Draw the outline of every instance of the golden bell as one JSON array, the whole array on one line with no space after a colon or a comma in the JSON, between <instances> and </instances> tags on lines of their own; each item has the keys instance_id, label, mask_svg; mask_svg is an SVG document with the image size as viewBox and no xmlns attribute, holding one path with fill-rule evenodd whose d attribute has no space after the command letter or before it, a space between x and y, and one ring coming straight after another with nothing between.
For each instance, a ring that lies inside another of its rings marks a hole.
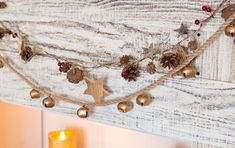
<instances>
[{"instance_id":1,"label":"golden bell","mask_svg":"<svg viewBox=\"0 0 235 148\"><path fill-rule=\"evenodd\" d=\"M2 60L0 60L0 68L3 68L4 66L4 64Z\"/></svg>"},{"instance_id":2,"label":"golden bell","mask_svg":"<svg viewBox=\"0 0 235 148\"><path fill-rule=\"evenodd\" d=\"M193 66L188 66L186 67L182 70L183 77L184 76L186 78L188 78L195 77L195 76L197 73L196 68Z\"/></svg>"},{"instance_id":3,"label":"golden bell","mask_svg":"<svg viewBox=\"0 0 235 148\"><path fill-rule=\"evenodd\" d=\"M150 95L146 94L142 94L142 95L137 96L136 101L137 104L143 106L149 105L150 104L152 100Z\"/></svg>"},{"instance_id":4,"label":"golden bell","mask_svg":"<svg viewBox=\"0 0 235 148\"><path fill-rule=\"evenodd\" d=\"M40 98L40 92L34 89L33 88L30 92L30 95L32 99L36 99Z\"/></svg>"},{"instance_id":5,"label":"golden bell","mask_svg":"<svg viewBox=\"0 0 235 148\"><path fill-rule=\"evenodd\" d=\"M117 108L119 112L125 113L129 111L133 108L133 103L128 101L126 101L118 103Z\"/></svg>"},{"instance_id":6,"label":"golden bell","mask_svg":"<svg viewBox=\"0 0 235 148\"><path fill-rule=\"evenodd\" d=\"M231 25L228 25L225 29L225 34L230 37L234 37L235 35L235 25L229 24Z\"/></svg>"},{"instance_id":7,"label":"golden bell","mask_svg":"<svg viewBox=\"0 0 235 148\"><path fill-rule=\"evenodd\" d=\"M81 118L87 118L88 116L89 109L88 108L83 106L84 107L79 108L77 112L77 115Z\"/></svg>"},{"instance_id":8,"label":"golden bell","mask_svg":"<svg viewBox=\"0 0 235 148\"><path fill-rule=\"evenodd\" d=\"M48 97L42 100L44 101L42 102L45 107L47 108L51 108L55 106L55 102L54 99L50 98L52 97Z\"/></svg>"}]
</instances>

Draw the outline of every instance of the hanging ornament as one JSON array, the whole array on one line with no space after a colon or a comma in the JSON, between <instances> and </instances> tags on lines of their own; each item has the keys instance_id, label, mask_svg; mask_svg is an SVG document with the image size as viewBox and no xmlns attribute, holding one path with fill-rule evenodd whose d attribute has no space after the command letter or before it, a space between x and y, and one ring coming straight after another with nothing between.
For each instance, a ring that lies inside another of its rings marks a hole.
<instances>
[{"instance_id":1,"label":"hanging ornament","mask_svg":"<svg viewBox=\"0 0 235 148\"><path fill-rule=\"evenodd\" d=\"M55 106L55 102L54 99L50 98L52 97L48 97L42 100L44 101L42 102L43 106L47 108L51 108Z\"/></svg>"},{"instance_id":2,"label":"hanging ornament","mask_svg":"<svg viewBox=\"0 0 235 148\"><path fill-rule=\"evenodd\" d=\"M119 112L125 113L129 111L133 108L133 103L129 101L126 101L118 103L117 108Z\"/></svg>"},{"instance_id":3,"label":"hanging ornament","mask_svg":"<svg viewBox=\"0 0 235 148\"><path fill-rule=\"evenodd\" d=\"M156 67L154 63L152 62L151 62L147 65L146 70L149 74L154 74L156 71Z\"/></svg>"},{"instance_id":4,"label":"hanging ornament","mask_svg":"<svg viewBox=\"0 0 235 148\"><path fill-rule=\"evenodd\" d=\"M4 2L0 2L0 9L3 9L7 7L7 4Z\"/></svg>"},{"instance_id":5,"label":"hanging ornament","mask_svg":"<svg viewBox=\"0 0 235 148\"><path fill-rule=\"evenodd\" d=\"M222 11L221 17L225 19L225 21L232 15L235 10L235 4L231 4L233 5L230 5L222 10L221 13Z\"/></svg>"},{"instance_id":6,"label":"hanging ornament","mask_svg":"<svg viewBox=\"0 0 235 148\"><path fill-rule=\"evenodd\" d=\"M76 84L83 80L83 71L78 68L74 68L70 69L67 73L67 78L69 82Z\"/></svg>"},{"instance_id":7,"label":"hanging ornament","mask_svg":"<svg viewBox=\"0 0 235 148\"><path fill-rule=\"evenodd\" d=\"M234 37L235 35L235 25L231 24L229 25L225 28L225 34L230 37Z\"/></svg>"},{"instance_id":8,"label":"hanging ornament","mask_svg":"<svg viewBox=\"0 0 235 148\"><path fill-rule=\"evenodd\" d=\"M142 94L142 95L137 96L136 101L137 104L143 106L149 105L150 104L152 100L150 95L146 94Z\"/></svg>"},{"instance_id":9,"label":"hanging ornament","mask_svg":"<svg viewBox=\"0 0 235 148\"><path fill-rule=\"evenodd\" d=\"M195 77L197 73L196 68L193 66L188 66L186 67L182 70L183 77L184 76L186 78Z\"/></svg>"},{"instance_id":10,"label":"hanging ornament","mask_svg":"<svg viewBox=\"0 0 235 148\"><path fill-rule=\"evenodd\" d=\"M81 118L87 118L88 116L89 109L87 107L83 106L84 107L79 108L77 112L77 115Z\"/></svg>"},{"instance_id":11,"label":"hanging ornament","mask_svg":"<svg viewBox=\"0 0 235 148\"><path fill-rule=\"evenodd\" d=\"M3 68L4 67L4 63L1 59L0 61L0 68Z\"/></svg>"},{"instance_id":12,"label":"hanging ornament","mask_svg":"<svg viewBox=\"0 0 235 148\"><path fill-rule=\"evenodd\" d=\"M40 92L34 89L33 88L30 92L30 95L32 99L36 99L40 98Z\"/></svg>"},{"instance_id":13,"label":"hanging ornament","mask_svg":"<svg viewBox=\"0 0 235 148\"><path fill-rule=\"evenodd\" d=\"M85 81L87 85L87 89L85 90L84 94L90 95L92 96L96 103L101 103L103 98L106 96L110 95L110 91L109 93L104 87L104 79L97 79L97 80L95 79L85 78Z\"/></svg>"}]
</instances>

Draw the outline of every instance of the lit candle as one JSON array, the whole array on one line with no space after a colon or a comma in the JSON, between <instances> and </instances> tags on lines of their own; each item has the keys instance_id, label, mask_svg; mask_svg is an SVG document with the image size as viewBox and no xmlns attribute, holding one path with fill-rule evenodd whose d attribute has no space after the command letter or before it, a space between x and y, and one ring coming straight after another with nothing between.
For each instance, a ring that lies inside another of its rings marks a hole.
<instances>
[{"instance_id":1,"label":"lit candle","mask_svg":"<svg viewBox=\"0 0 235 148\"><path fill-rule=\"evenodd\" d=\"M48 134L48 138L49 142L48 148L77 148L76 134L73 132L69 130L64 130L62 131L57 131L51 132Z\"/></svg>"}]
</instances>

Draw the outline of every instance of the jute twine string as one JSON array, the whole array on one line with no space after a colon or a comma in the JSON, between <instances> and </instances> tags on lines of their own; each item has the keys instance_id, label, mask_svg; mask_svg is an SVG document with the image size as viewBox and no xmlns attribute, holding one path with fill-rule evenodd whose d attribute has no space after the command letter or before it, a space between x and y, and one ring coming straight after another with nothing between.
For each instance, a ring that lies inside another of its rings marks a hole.
<instances>
[{"instance_id":1,"label":"jute twine string","mask_svg":"<svg viewBox=\"0 0 235 148\"><path fill-rule=\"evenodd\" d=\"M184 68L188 65L197 57L203 53L209 46L215 42L224 31L227 25L228 26L235 18L235 11L226 21L224 24L222 24L214 34L208 38L206 42L201 46L193 53L189 54L189 55L185 61L177 67L161 77L150 84L144 88L137 91L131 93L125 96L106 101L104 101L100 103L93 103L82 101L75 101L76 99L68 97L63 96L59 94L53 92L38 85L25 76L20 72L6 59L1 55L0 54L0 58L4 63L11 71L15 73L32 88L38 91L42 94L46 96L49 96L56 100L61 100L65 102L76 104L82 106L86 106L91 108L97 106L105 106L109 105L116 104L123 101L128 101L132 99L133 97L146 93L157 86L161 84L166 80L174 76L178 73Z\"/></svg>"}]
</instances>

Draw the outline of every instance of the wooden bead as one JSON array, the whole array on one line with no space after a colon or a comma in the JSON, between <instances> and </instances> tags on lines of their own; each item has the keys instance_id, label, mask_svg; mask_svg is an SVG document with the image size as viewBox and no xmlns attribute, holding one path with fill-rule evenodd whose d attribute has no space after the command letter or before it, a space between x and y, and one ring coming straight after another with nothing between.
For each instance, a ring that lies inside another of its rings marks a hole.
<instances>
[{"instance_id":1,"label":"wooden bead","mask_svg":"<svg viewBox=\"0 0 235 148\"><path fill-rule=\"evenodd\" d=\"M2 60L0 60L0 68L3 68L4 66L4 64Z\"/></svg>"},{"instance_id":2,"label":"wooden bead","mask_svg":"<svg viewBox=\"0 0 235 148\"><path fill-rule=\"evenodd\" d=\"M229 24L231 25L228 25L225 29L225 34L230 37L234 37L235 35L235 25Z\"/></svg>"},{"instance_id":3,"label":"wooden bead","mask_svg":"<svg viewBox=\"0 0 235 148\"><path fill-rule=\"evenodd\" d=\"M77 114L80 118L87 118L88 117L89 109L86 107L82 107L78 109Z\"/></svg>"},{"instance_id":4,"label":"wooden bead","mask_svg":"<svg viewBox=\"0 0 235 148\"><path fill-rule=\"evenodd\" d=\"M152 100L150 95L146 94L142 94L142 95L137 96L136 101L137 104L143 106L149 105L150 104Z\"/></svg>"},{"instance_id":5,"label":"wooden bead","mask_svg":"<svg viewBox=\"0 0 235 148\"><path fill-rule=\"evenodd\" d=\"M43 102L43 106L47 108L51 108L55 106L55 102L54 99L50 98L52 97L48 97L44 99Z\"/></svg>"},{"instance_id":6,"label":"wooden bead","mask_svg":"<svg viewBox=\"0 0 235 148\"><path fill-rule=\"evenodd\" d=\"M195 77L195 76L197 73L196 68L193 66L189 66L185 67L182 71L183 76L186 78Z\"/></svg>"},{"instance_id":7,"label":"wooden bead","mask_svg":"<svg viewBox=\"0 0 235 148\"><path fill-rule=\"evenodd\" d=\"M33 88L30 92L30 95L32 99L36 99L40 98L40 92L34 89Z\"/></svg>"},{"instance_id":8,"label":"wooden bead","mask_svg":"<svg viewBox=\"0 0 235 148\"><path fill-rule=\"evenodd\" d=\"M133 108L133 103L128 101L124 101L119 103L118 102L117 108L119 112L125 113L129 111Z\"/></svg>"}]
</instances>

